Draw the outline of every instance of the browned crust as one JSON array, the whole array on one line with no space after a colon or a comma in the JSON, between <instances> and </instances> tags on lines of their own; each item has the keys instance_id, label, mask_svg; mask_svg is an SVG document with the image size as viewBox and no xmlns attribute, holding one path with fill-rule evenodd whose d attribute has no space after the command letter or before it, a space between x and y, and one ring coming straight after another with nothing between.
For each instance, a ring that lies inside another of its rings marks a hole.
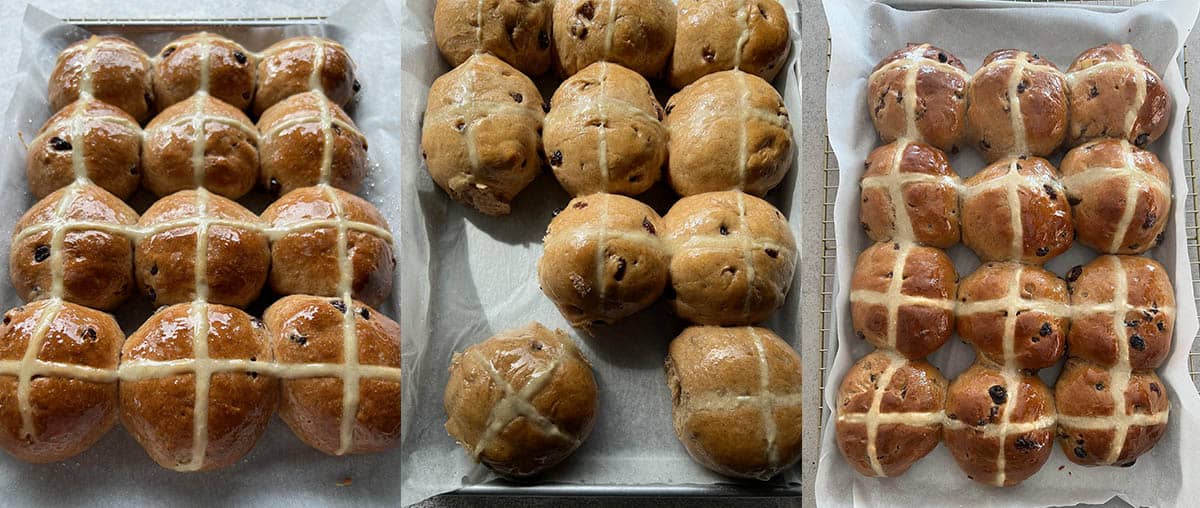
<instances>
[{"instance_id":1,"label":"browned crust","mask_svg":"<svg viewBox=\"0 0 1200 508\"><path fill-rule=\"evenodd\" d=\"M207 268L206 277L209 288L208 302L244 307L257 298L267 278L270 256L268 237L260 231L225 225L211 225L208 229ZM142 238L136 241L134 267L139 286L154 304L163 305L192 301L195 297L196 225L186 225ZM196 191L186 190L167 196L154 203L137 222L140 227L151 227L157 224L198 216ZM255 224L261 223L259 218L235 202L217 195L210 195L206 216Z\"/></svg>"},{"instance_id":2,"label":"browned crust","mask_svg":"<svg viewBox=\"0 0 1200 508\"><path fill-rule=\"evenodd\" d=\"M947 382L937 368L922 360L907 360L896 370L887 386L879 387L879 381L892 360L888 353L876 351L858 360L849 370L838 388L837 415L860 415L869 413L876 391L882 389L880 413L934 413L944 410ZM927 426L896 424L879 425L876 434L876 456L885 475L891 477L903 475L909 468L935 448L941 439L942 427L941 422ZM868 451L868 431L865 423L837 420L835 429L838 446L846 460L862 475L875 477Z\"/></svg>"},{"instance_id":3,"label":"browned crust","mask_svg":"<svg viewBox=\"0 0 1200 508\"><path fill-rule=\"evenodd\" d=\"M367 172L368 156L368 141L359 133L352 119L339 107L320 94L313 92L293 95L275 104L260 116L257 127L262 136L259 153L261 165L260 184L273 196L277 197L299 188L325 183L352 193L359 190ZM344 129L334 123L331 127L332 147L328 182L321 182L325 142L325 134L320 121L321 102L329 109L331 118L348 125L352 129ZM296 121L291 127L277 129L277 126Z\"/></svg>"},{"instance_id":4,"label":"browned crust","mask_svg":"<svg viewBox=\"0 0 1200 508\"><path fill-rule=\"evenodd\" d=\"M337 251L337 230L332 227L313 227L298 231L292 231L271 241L271 258L269 280L272 290L282 295L303 294L322 296L338 296L341 273ZM352 296L374 306L380 305L391 292L396 262L391 242L367 232L349 230L347 250L352 270ZM318 187L304 187L291 192L271 204L262 214L262 220L272 228L286 228L305 221L337 218L337 213L325 190ZM346 220L370 224L388 231L389 226L379 210L366 200L337 189L333 189Z\"/></svg>"},{"instance_id":5,"label":"browned crust","mask_svg":"<svg viewBox=\"0 0 1200 508\"><path fill-rule=\"evenodd\" d=\"M894 273L896 257L902 252L896 243L876 243L859 255L851 280L851 291L865 290L885 294L893 277L904 277L900 292L904 295L951 301L957 297L957 273L948 256L941 250L929 247L913 246L905 261L902 275ZM903 303L897 308L896 337L896 350L908 359L920 359L939 349L954 332L955 315L952 310L913 303ZM855 333L877 347L888 348L888 314L885 305L851 301L850 310Z\"/></svg>"},{"instance_id":6,"label":"browned crust","mask_svg":"<svg viewBox=\"0 0 1200 508\"><path fill-rule=\"evenodd\" d=\"M682 0L678 6L676 37L672 57L667 66L671 85L678 90L708 74L737 68L772 82L782 69L791 47L788 16L782 5L774 0L753 0L749 2L734 0ZM739 59L737 53L739 41L743 35L743 30L747 31Z\"/></svg>"},{"instance_id":7,"label":"browned crust","mask_svg":"<svg viewBox=\"0 0 1200 508\"><path fill-rule=\"evenodd\" d=\"M676 434L694 460L713 471L732 477L766 480L794 464L800 457L802 406L798 403L779 403L778 397L797 397L801 392L801 360L799 354L772 331L762 328L727 328L708 326L694 326L686 329L671 343L665 363L667 382L672 394L673 421ZM737 401L734 397L770 397L775 400ZM764 367L768 376L765 391L762 376Z\"/></svg>"},{"instance_id":8,"label":"browned crust","mask_svg":"<svg viewBox=\"0 0 1200 508\"><path fill-rule=\"evenodd\" d=\"M344 363L343 300L305 295L283 297L265 311L264 318L272 351L280 364L326 363ZM327 454L338 455L341 444L343 381L339 378L305 378L283 380L280 417L303 442ZM400 383L394 380L362 378L359 387L359 406L353 422L352 441L346 453L374 453L398 446L401 422ZM353 313L359 364L400 367L400 327L394 320L356 300L348 311Z\"/></svg>"},{"instance_id":9,"label":"browned crust","mask_svg":"<svg viewBox=\"0 0 1200 508\"><path fill-rule=\"evenodd\" d=\"M32 407L33 435L25 438L17 394L18 380L15 376L0 376L0 446L19 460L36 463L47 463L65 460L88 449L104 435L116 421L118 400L116 382L101 383L84 381L61 377L40 375L31 380L29 401ZM51 320L37 357L41 360L104 369L116 369L124 334L111 315L65 302L62 309ZM21 361L31 340L50 303L46 301L39 301L9 310L4 316L0 332L0 361Z\"/></svg>"},{"instance_id":10,"label":"browned crust","mask_svg":"<svg viewBox=\"0 0 1200 508\"><path fill-rule=\"evenodd\" d=\"M253 101L253 110L256 115L261 115L272 106L291 96L311 91L310 80L318 54L318 41L325 41L321 68L317 71L325 97L340 107L347 107L357 91L358 84L355 78L355 64L345 49L330 40L309 36L286 38L274 44L263 52L267 56L259 61L257 68L258 88ZM286 49L276 49L291 46Z\"/></svg>"},{"instance_id":11,"label":"browned crust","mask_svg":"<svg viewBox=\"0 0 1200 508\"><path fill-rule=\"evenodd\" d=\"M1071 356L1078 357L1105 367L1111 367L1118 363L1118 340L1127 341L1130 366L1134 369L1153 369L1162 365L1170 351L1175 314L1156 310L1161 307L1175 308L1173 287L1164 267L1152 259L1135 256L1117 256L1128 280L1128 304L1142 309L1121 310L1125 325L1120 331L1114 330L1114 317L1111 311L1096 312L1088 309L1091 305L1113 303L1117 275L1112 266L1112 256L1102 256L1083 267L1071 284L1071 303L1076 309L1068 339L1068 346Z\"/></svg>"},{"instance_id":12,"label":"browned crust","mask_svg":"<svg viewBox=\"0 0 1200 508\"><path fill-rule=\"evenodd\" d=\"M433 17L435 41L444 59L453 67L460 65L475 53L491 53L530 76L538 76L549 70L553 59L550 36L552 12L552 1L503 0L439 0L435 5ZM477 26L480 15L483 20L482 30Z\"/></svg>"},{"instance_id":13,"label":"browned crust","mask_svg":"<svg viewBox=\"0 0 1200 508\"><path fill-rule=\"evenodd\" d=\"M254 55L233 40L216 34L206 33L195 33L182 36L165 45L158 54L153 69L153 85L157 106L160 111L193 95L201 87L201 66L205 51L204 39L208 39L207 50L209 80L207 92L214 97L240 110L245 110L251 105L256 86L257 76Z\"/></svg>"},{"instance_id":14,"label":"browned crust","mask_svg":"<svg viewBox=\"0 0 1200 508\"><path fill-rule=\"evenodd\" d=\"M664 71L676 38L676 7L670 0L563 0L554 2L553 19L553 36L559 74L565 77L572 75L594 62L604 60L622 65L649 78L659 77ZM612 24L611 50L606 53L606 33ZM610 2L616 2L615 9L610 9Z\"/></svg>"},{"instance_id":15,"label":"browned crust","mask_svg":"<svg viewBox=\"0 0 1200 508\"><path fill-rule=\"evenodd\" d=\"M913 238L895 238L897 240L909 240L936 247L947 248L958 243L960 238L958 186L950 182L908 182L901 187L904 209L913 227ZM897 141L874 149L866 160L863 178L891 176L897 150L902 150L896 174L913 173L949 177L956 183L959 179L943 152L925 143L906 141ZM896 235L897 213L888 188L870 187L861 190L859 219L863 228L871 239L878 242L893 240Z\"/></svg>"},{"instance_id":16,"label":"browned crust","mask_svg":"<svg viewBox=\"0 0 1200 508\"><path fill-rule=\"evenodd\" d=\"M253 122L238 109L214 97L203 97L202 109L196 109L202 96L194 95L165 109L146 126L147 138L142 146L143 186L158 196L165 196L178 191L197 187L193 156L196 142L203 143L203 187L217 194L233 199L240 198L252 189L258 179L259 167L258 138ZM193 120L198 116L218 119L203 121L204 140L198 140ZM226 123L234 122L245 126L250 132Z\"/></svg>"},{"instance_id":17,"label":"browned crust","mask_svg":"<svg viewBox=\"0 0 1200 508\"><path fill-rule=\"evenodd\" d=\"M453 356L444 399L444 405L448 418L445 430L471 454L485 435L495 408L504 399L505 393L492 377L490 364L514 390L519 391L544 372L559 355L566 355L543 388L528 403L549 422L555 425L568 439L545 433L527 418L516 418L502 428L492 441L487 442L476 458L499 474L512 477L525 477L535 475L555 466L567 458L590 434L598 411L597 388L590 365L562 331L552 332L539 324L533 323L523 328L502 332ZM478 361L478 354L489 363Z\"/></svg>"},{"instance_id":18,"label":"browned crust","mask_svg":"<svg viewBox=\"0 0 1200 508\"><path fill-rule=\"evenodd\" d=\"M1070 112L1066 76L1050 62L1033 54L1011 49L994 51L985 58L983 67L973 77L967 89L968 115L968 141L980 150L989 162L1005 157L1023 155L1045 157L1055 152L1067 135ZM1050 68L1023 67L1017 89L1021 119L1024 129L1024 139L1018 141L1011 113L1012 99L1009 87L1019 61Z\"/></svg>"},{"instance_id":19,"label":"browned crust","mask_svg":"<svg viewBox=\"0 0 1200 508\"><path fill-rule=\"evenodd\" d=\"M962 218L963 242L985 261L1003 261L1016 260L1031 264L1040 265L1066 251L1074 239L1074 230L1071 211L1065 193L1058 181L1058 173L1048 160L1036 157L999 160L965 181L968 193L972 187L987 185L988 180L1002 177L1009 172L1010 166L1015 161L1019 175L1051 179L1051 183L1038 188L1022 185L1018 189L1021 223L1021 252L1018 260L1013 257L1013 231L1006 187L999 187L964 198L962 202Z\"/></svg>"},{"instance_id":20,"label":"browned crust","mask_svg":"<svg viewBox=\"0 0 1200 508\"><path fill-rule=\"evenodd\" d=\"M664 228L663 221L652 208L634 199L612 194L596 194L573 199L550 223L544 241L544 252L538 263L538 275L541 289L573 326L586 327L597 324L611 324L642 310L657 301L667 283L669 258L665 245L657 235ZM601 244L599 229L605 232ZM597 260L601 260L603 267L597 267Z\"/></svg>"},{"instance_id":21,"label":"browned crust","mask_svg":"<svg viewBox=\"0 0 1200 508\"><path fill-rule=\"evenodd\" d=\"M120 383L121 419L124 426L156 463L167 468L177 468L191 462L193 452L194 410L196 393L194 373ZM279 397L278 380L252 371L213 373L209 392L208 439L201 470L217 469L234 464L250 451L266 429ZM193 345L194 324L190 304L178 304L159 310L128 339L122 349L122 364L143 360L164 361L194 358ZM216 304L207 306L207 318L210 326L208 338L209 358L272 362L272 356L265 329L252 317L237 309Z\"/></svg>"},{"instance_id":22,"label":"browned crust","mask_svg":"<svg viewBox=\"0 0 1200 508\"><path fill-rule=\"evenodd\" d=\"M1161 234L1165 230L1171 210L1172 195L1154 186L1140 184L1129 225L1116 252L1112 250L1113 239L1128 207L1127 190L1135 173L1145 173L1162 182L1169 188L1171 184L1169 173L1153 152L1130 146L1128 156L1121 140L1103 139L1086 143L1069 151L1062 162L1063 179L1098 168L1120 168L1130 176L1117 176L1066 187L1076 227L1077 237L1080 242L1101 252L1113 254L1139 254L1157 245Z\"/></svg>"},{"instance_id":23,"label":"browned crust","mask_svg":"<svg viewBox=\"0 0 1200 508\"><path fill-rule=\"evenodd\" d=\"M86 176L98 185L121 199L128 199L138 187L141 168L140 154L142 135L136 119L118 108L96 100L80 100L66 106L48 119L38 133L37 142L28 146L25 170L30 190L36 197L41 198L73 182L76 177L73 162L74 150L83 150L83 164ZM72 134L71 124L66 120L77 112L83 117L80 123L82 134L78 140ZM104 117L115 117L126 122L114 121Z\"/></svg>"},{"instance_id":24,"label":"browned crust","mask_svg":"<svg viewBox=\"0 0 1200 508\"><path fill-rule=\"evenodd\" d=\"M120 108L141 122L148 120L154 113L154 100L152 82L152 64L146 53L128 40L117 36L93 36L93 38L79 41L70 46L60 54L49 79L49 99L51 107L56 112L82 97L80 88L85 74L90 72L94 98ZM94 40L105 43L97 46L90 64L87 59L88 51L78 51L74 50Z\"/></svg>"},{"instance_id":25,"label":"browned crust","mask_svg":"<svg viewBox=\"0 0 1200 508\"><path fill-rule=\"evenodd\" d=\"M992 263L984 264L961 281L958 294L961 305L1006 298L1017 269L1021 270L1018 296L1022 301L1017 308L1016 319L1013 335L1013 366L1019 369L1042 369L1054 365L1063 353L1070 322L1068 315L1061 315L1046 311L1030 301L1049 302L1066 307L1069 299L1066 282L1050 272L1038 267L1013 263ZM957 318L957 330L960 336L971 345L988 361L997 365L1004 365L1005 323L1008 317L1007 309L993 312L965 314L960 312Z\"/></svg>"},{"instance_id":26,"label":"browned crust","mask_svg":"<svg viewBox=\"0 0 1200 508\"><path fill-rule=\"evenodd\" d=\"M777 90L760 77L740 71L722 71L702 77L671 97L666 106L666 125L670 133L667 181L678 194L688 196L702 193L737 189L761 197L780 183L791 168L794 158L792 127L785 104Z\"/></svg>"},{"instance_id":27,"label":"browned crust","mask_svg":"<svg viewBox=\"0 0 1200 508\"><path fill-rule=\"evenodd\" d=\"M59 296L65 300L104 310L114 310L133 293L133 245L127 237L95 229L74 229L64 234L60 258L63 269L63 293ZM9 252L10 279L18 295L26 302L52 297L53 284L52 231L46 230L14 242ZM95 185L85 185L64 210L63 218L70 220L129 226L138 221L137 213L122 201ZM71 189L65 188L52 193L38 202L23 215L12 230L14 240L22 231L56 220L57 207Z\"/></svg>"}]
</instances>

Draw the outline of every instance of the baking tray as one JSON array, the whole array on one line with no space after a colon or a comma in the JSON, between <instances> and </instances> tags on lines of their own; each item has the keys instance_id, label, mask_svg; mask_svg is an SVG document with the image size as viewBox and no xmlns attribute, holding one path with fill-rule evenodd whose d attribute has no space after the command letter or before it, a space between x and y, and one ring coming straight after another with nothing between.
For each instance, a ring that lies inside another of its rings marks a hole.
<instances>
[{"instance_id":1,"label":"baking tray","mask_svg":"<svg viewBox=\"0 0 1200 508\"><path fill-rule=\"evenodd\" d=\"M823 124L823 171L820 180L822 188L818 295L820 303L818 316L811 316L819 324L818 363L818 406L819 410L818 433L828 424L824 403L824 395L828 362L837 342L833 324L833 318L837 245L834 236L834 205L838 189L839 167L829 142L827 124ZM1188 191L1182 201L1184 205L1186 240L1193 287L1198 293L1193 304L1200 304L1200 199L1197 194L1198 185L1193 130L1193 112L1191 106L1200 96L1191 86L1189 68L1200 64L1200 56L1189 54L1188 45L1200 41L1194 31L1183 47L1179 59L1186 87L1192 99L1186 111L1184 119L1184 169ZM1108 7L1122 10L1151 0L1024 0L1030 3L1051 3ZM1200 392L1200 339L1188 354L1188 370L1196 389ZM828 75L831 56L830 38L825 33L824 75ZM805 474L806 499L811 499L812 474ZM806 450L805 457L819 456L819 438L813 445L812 455ZM805 97L805 104L811 104L810 97Z\"/></svg>"},{"instance_id":2,"label":"baking tray","mask_svg":"<svg viewBox=\"0 0 1200 508\"><path fill-rule=\"evenodd\" d=\"M124 503L199 503L201 499L234 501L229 495L238 495L243 503L274 505L308 504L341 505L392 505L399 496L399 481L363 481L398 467L398 449L374 454L331 457L310 448L291 436L290 430L274 415L267 431L246 457L233 466L219 471L181 475L172 472L169 483L156 474L142 479L151 485L131 493ZM132 18L110 17L57 18L63 25L73 25L96 34L132 35L229 29L246 30L328 25L333 19L329 16L304 15L300 16ZM287 462L304 484L300 487L245 495L250 481L229 477L246 474L256 469L255 460L279 472L279 463ZM61 463L35 466L47 471L22 473L16 478L37 483L55 478L86 479L87 475L79 460L69 459ZM79 498L88 489L64 488L60 484L40 496L26 497L24 503L34 499L58 499L65 504L109 505L112 498ZM376 182L387 173L395 172L382 160L395 155L389 144L381 140L369 158L368 185ZM365 187L358 195L373 202L392 224L399 224L399 209L389 209L378 193ZM256 188L237 202L257 214L270 201L263 192ZM393 318L399 315L398 274L393 295L378 308ZM111 434L126 434L118 439L123 445L138 448L136 443L118 423L96 446L115 439ZM155 198L140 188L127 202L136 209L142 209ZM294 441L275 454L258 453L270 442L275 446L279 440ZM379 96L394 104L381 76L378 80ZM362 115L354 113L361 98L356 98L345 109L359 122ZM337 38L339 30L335 24L323 29L325 36ZM251 314L261 314L257 300L248 309ZM137 457L152 469L156 467L149 457ZM129 331L127 322L119 319L125 332ZM83 454L100 454L94 447ZM21 503L9 497L5 504ZM144 48L152 57L154 48ZM384 10L385 21L391 15ZM81 462L97 462L95 458ZM27 194L22 187L18 194Z\"/></svg>"}]
</instances>

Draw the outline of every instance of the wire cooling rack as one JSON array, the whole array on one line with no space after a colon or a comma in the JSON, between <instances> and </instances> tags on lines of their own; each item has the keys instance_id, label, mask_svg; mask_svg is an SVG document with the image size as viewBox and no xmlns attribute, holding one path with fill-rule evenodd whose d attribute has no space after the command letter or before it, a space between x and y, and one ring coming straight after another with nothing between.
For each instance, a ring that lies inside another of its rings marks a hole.
<instances>
[{"instance_id":1,"label":"wire cooling rack","mask_svg":"<svg viewBox=\"0 0 1200 508\"><path fill-rule=\"evenodd\" d=\"M821 342L819 348L818 397L819 405L818 432L822 431L825 424L825 395L827 366L831 359L829 344L836 344L833 325L836 256L837 252L834 234L834 206L839 180L839 167L830 145L826 126L825 138L823 192L823 215L821 228L820 283L819 288L821 305L820 314L820 330ZM1185 230L1193 288L1196 295L1196 303L1200 305L1200 199L1197 195L1196 162L1192 122L1192 112L1190 104L1185 115L1184 137L1185 149L1184 154L1185 174L1188 191L1186 197L1180 201L1185 207ZM1076 5L1096 5L1128 7L1150 0L1028 0L1032 3L1047 3L1051 2ZM1188 370L1195 387L1200 391L1200 333L1192 351L1188 352ZM1180 58L1186 89L1190 91L1188 46L1184 45ZM828 76L831 54L830 41L827 37L825 71ZM1200 98L1193 94L1192 100Z\"/></svg>"}]
</instances>

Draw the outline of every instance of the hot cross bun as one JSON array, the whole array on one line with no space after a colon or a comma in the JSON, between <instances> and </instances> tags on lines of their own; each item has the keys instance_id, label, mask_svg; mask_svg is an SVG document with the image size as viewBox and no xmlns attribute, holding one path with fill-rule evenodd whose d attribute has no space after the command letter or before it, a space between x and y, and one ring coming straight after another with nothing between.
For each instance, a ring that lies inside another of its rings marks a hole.
<instances>
[{"instance_id":1,"label":"hot cross bun","mask_svg":"<svg viewBox=\"0 0 1200 508\"><path fill-rule=\"evenodd\" d=\"M561 331L551 331L536 322L522 328L506 331L453 355L443 404L448 416L446 430L475 460L483 463L499 474L511 477L533 476L559 464L580 446L593 429L598 410L597 387L590 365L569 337Z\"/></svg>"},{"instance_id":2,"label":"hot cross bun","mask_svg":"<svg viewBox=\"0 0 1200 508\"><path fill-rule=\"evenodd\" d=\"M797 462L801 455L802 385L800 355L782 339L768 329L751 327L729 328L710 326L694 326L686 329L671 342L665 365L667 384L672 394L672 417L676 434L694 460L707 468L727 476L765 481Z\"/></svg>"}]
</instances>

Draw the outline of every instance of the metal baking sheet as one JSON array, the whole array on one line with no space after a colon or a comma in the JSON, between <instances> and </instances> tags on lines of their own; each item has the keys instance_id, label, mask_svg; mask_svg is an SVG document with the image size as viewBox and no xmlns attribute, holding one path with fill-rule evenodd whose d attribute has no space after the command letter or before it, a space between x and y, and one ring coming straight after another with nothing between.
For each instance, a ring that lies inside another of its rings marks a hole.
<instances>
[{"instance_id":1,"label":"metal baking sheet","mask_svg":"<svg viewBox=\"0 0 1200 508\"><path fill-rule=\"evenodd\" d=\"M18 505L83 505L96 506L201 503L280 505L304 504L357 505L389 505L399 498L398 451L342 457L328 456L301 443L279 419L274 417L266 433L249 455L232 467L210 472L181 474L159 468L118 424L91 449L70 460L53 464L29 465L8 457L0 458L0 485L7 487L6 503ZM351 10L324 16L178 18L80 18L55 20L51 15L29 7L25 26L45 26L57 20L92 33L121 35L148 42L141 47L152 55L157 46L185 33L206 30L228 35L256 51L288 35L323 35L344 41L358 65L364 90L348 110L371 141L369 173L361 195L377 206L394 227L399 223L399 210L390 196L398 193L393 162L399 156L393 136L385 134L398 93L386 84L395 79L387 74L392 48L381 42L395 24L382 0L351 0ZM18 135L36 131L51 113L44 105L28 104L14 112L17 102L30 93L45 95L44 71L40 83L30 83L29 76L17 76L16 86L35 87L32 92L17 90L8 115L23 119L16 126L9 121L0 137L7 146L0 148L6 166L0 173L16 204L25 209L34 202L24 184L24 153ZM265 195L257 191L239 201L257 214L267 202ZM119 317L131 311L145 317L154 309L144 302L122 307ZM397 289L380 310L393 317L399 317ZM140 211L154 199L143 189L129 203ZM53 65L54 53L48 53L49 63L41 62L42 54L23 46L23 58L38 58L39 65ZM6 279L0 286L0 295L7 304L17 299ZM12 38L29 42L51 33L27 33ZM131 333L139 320L120 319L126 333ZM250 307L251 314L260 314L261 304ZM1 242L7 251L7 229ZM346 33L349 26L356 27L353 34ZM253 37L270 33L274 38Z\"/></svg>"}]
</instances>

